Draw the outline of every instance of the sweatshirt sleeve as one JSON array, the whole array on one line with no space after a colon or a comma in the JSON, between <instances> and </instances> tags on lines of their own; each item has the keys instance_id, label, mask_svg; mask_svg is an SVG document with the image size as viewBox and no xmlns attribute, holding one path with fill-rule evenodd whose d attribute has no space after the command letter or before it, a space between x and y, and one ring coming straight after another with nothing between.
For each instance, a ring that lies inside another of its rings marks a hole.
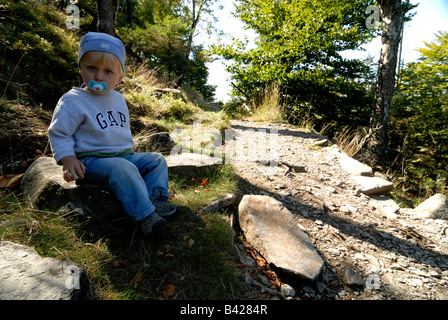
<instances>
[{"instance_id":1,"label":"sweatshirt sleeve","mask_svg":"<svg viewBox=\"0 0 448 320\"><path fill-rule=\"evenodd\" d=\"M48 133L51 147L55 161L59 164L60 160L65 157L70 156L75 156L75 140L73 136L74 133L80 124L80 120L73 117L66 109L62 100L61 100L55 109L52 120L48 129Z\"/></svg>"}]
</instances>

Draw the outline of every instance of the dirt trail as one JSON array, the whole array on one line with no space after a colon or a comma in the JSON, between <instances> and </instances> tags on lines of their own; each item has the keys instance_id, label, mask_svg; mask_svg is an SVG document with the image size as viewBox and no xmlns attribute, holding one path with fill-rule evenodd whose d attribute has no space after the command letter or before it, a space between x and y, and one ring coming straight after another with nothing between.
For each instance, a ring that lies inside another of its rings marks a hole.
<instances>
[{"instance_id":1,"label":"dirt trail","mask_svg":"<svg viewBox=\"0 0 448 320\"><path fill-rule=\"evenodd\" d=\"M401 214L388 218L378 212L378 196L357 195L358 186L350 180L350 176L340 165L338 156L327 147L318 147L314 144L324 138L320 135L304 132L289 125L265 124L234 120L231 125L238 139L225 146L241 156L232 162L242 181L239 188L240 196L247 194L260 194L269 195L283 202L289 210L295 214L299 227L306 232L325 261L322 275L313 283L291 283L296 289L295 299L448 299L448 220L418 219L409 215ZM256 141L261 141L261 151L254 153Z\"/></svg>"}]
</instances>

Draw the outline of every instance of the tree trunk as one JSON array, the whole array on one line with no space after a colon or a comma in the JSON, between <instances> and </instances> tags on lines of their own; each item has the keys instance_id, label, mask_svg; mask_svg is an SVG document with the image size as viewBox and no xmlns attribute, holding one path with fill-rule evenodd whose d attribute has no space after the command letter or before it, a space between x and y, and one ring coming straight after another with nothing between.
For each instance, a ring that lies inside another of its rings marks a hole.
<instances>
[{"instance_id":1,"label":"tree trunk","mask_svg":"<svg viewBox=\"0 0 448 320\"><path fill-rule=\"evenodd\" d=\"M379 0L378 3L380 7L382 19L382 43L374 101L370 122L370 128L365 148L362 153L361 157L363 161L368 163L373 166L384 164L388 147L388 121L394 92L398 52L401 36L401 30L403 26L403 16L401 4L401 0Z\"/></svg>"},{"instance_id":2,"label":"tree trunk","mask_svg":"<svg viewBox=\"0 0 448 320\"><path fill-rule=\"evenodd\" d=\"M132 4L130 0L126 0L126 21L128 26L132 26L133 22L132 23L133 8Z\"/></svg>"},{"instance_id":3,"label":"tree trunk","mask_svg":"<svg viewBox=\"0 0 448 320\"><path fill-rule=\"evenodd\" d=\"M197 0L192 0L192 20L191 27L187 44L184 62L183 67L181 71L181 75L176 82L176 88L180 88L185 78L185 75L188 70L189 66L189 59L192 48L194 33L195 35L196 28L200 20L200 17L203 7L208 0L199 1L199 8L196 10Z\"/></svg>"},{"instance_id":4,"label":"tree trunk","mask_svg":"<svg viewBox=\"0 0 448 320\"><path fill-rule=\"evenodd\" d=\"M99 32L107 33L113 36L116 36L115 29L117 14L117 4L118 0L97 0L98 10L97 9L98 17L98 23L97 27Z\"/></svg>"}]
</instances>

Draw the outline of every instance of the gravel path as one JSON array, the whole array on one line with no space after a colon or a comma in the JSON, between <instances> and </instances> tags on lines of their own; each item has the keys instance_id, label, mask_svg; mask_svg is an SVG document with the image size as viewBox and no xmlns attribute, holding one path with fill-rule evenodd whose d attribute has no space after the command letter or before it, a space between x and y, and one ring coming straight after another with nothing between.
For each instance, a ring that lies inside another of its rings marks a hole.
<instances>
[{"instance_id":1,"label":"gravel path","mask_svg":"<svg viewBox=\"0 0 448 320\"><path fill-rule=\"evenodd\" d=\"M247 121L233 120L232 127L236 139L226 145L226 151L233 151L233 164L241 179L239 194L260 194L269 195L283 202L289 210L295 214L299 227L306 232L325 261L322 273L314 283L307 283L281 278L275 283L271 280L270 289L280 289L278 285L286 281L296 289L292 299L379 299L383 300L400 299L448 299L448 220L418 219L405 213L386 217L377 210L381 196L369 196L357 193L358 186L349 179L349 174L340 167L338 156L328 147L316 146L324 137L317 134L305 132L288 125L254 123ZM274 298L279 297L265 290L264 294ZM248 273L258 280L254 272Z\"/></svg>"}]
</instances>

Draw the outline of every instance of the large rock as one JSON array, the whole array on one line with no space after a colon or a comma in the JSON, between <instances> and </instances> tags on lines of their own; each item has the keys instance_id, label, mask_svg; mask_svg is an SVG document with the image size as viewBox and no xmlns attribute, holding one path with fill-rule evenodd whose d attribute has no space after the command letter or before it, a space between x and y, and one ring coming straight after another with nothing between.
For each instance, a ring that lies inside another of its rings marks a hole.
<instances>
[{"instance_id":1,"label":"large rock","mask_svg":"<svg viewBox=\"0 0 448 320\"><path fill-rule=\"evenodd\" d=\"M62 176L62 167L56 164L54 158L50 157L41 157L34 162L27 170L22 178L21 186L25 199L31 203L34 208L55 211L64 210L64 212L71 211L76 211L78 214L87 215L93 214L102 217L113 215L122 211L122 207L114 195L105 187L94 185L78 185L74 182L67 183Z\"/></svg>"},{"instance_id":2,"label":"large rock","mask_svg":"<svg viewBox=\"0 0 448 320\"><path fill-rule=\"evenodd\" d=\"M411 211L411 214L424 219L430 218L433 219L443 219L448 220L448 200L446 196L441 194L437 194L422 202L421 204Z\"/></svg>"},{"instance_id":3,"label":"large rock","mask_svg":"<svg viewBox=\"0 0 448 320\"><path fill-rule=\"evenodd\" d=\"M341 152L336 148L331 147L327 149L332 153L338 157L341 167L348 173L355 176L373 176L373 171L371 167L362 163L357 160L352 158L345 153Z\"/></svg>"},{"instance_id":4,"label":"large rock","mask_svg":"<svg viewBox=\"0 0 448 320\"><path fill-rule=\"evenodd\" d=\"M31 203L34 208L55 211L63 210L62 212L72 211L86 216L93 215L100 217L106 217L114 215L119 215L123 210L121 205L115 196L111 193L107 187L88 184L82 184L78 185L74 182L67 183L62 176L62 167L57 165L53 157L41 157L34 162L27 170L22 178L21 186L25 199ZM218 166L222 162L221 159L214 158L198 154L187 154L170 156L166 156L168 167L168 171L182 177L193 178L203 178L207 173L208 169Z\"/></svg>"},{"instance_id":5,"label":"large rock","mask_svg":"<svg viewBox=\"0 0 448 320\"><path fill-rule=\"evenodd\" d=\"M351 176L351 179L358 184L361 188L357 192L369 195L377 195L386 194L393 190L393 183L378 177L356 176Z\"/></svg>"},{"instance_id":6,"label":"large rock","mask_svg":"<svg viewBox=\"0 0 448 320\"><path fill-rule=\"evenodd\" d=\"M93 300L93 295L88 277L84 270L78 265L67 260L61 260L47 257L43 258L32 248L18 244L6 241L0 242L0 300Z\"/></svg>"},{"instance_id":7,"label":"large rock","mask_svg":"<svg viewBox=\"0 0 448 320\"><path fill-rule=\"evenodd\" d=\"M298 226L291 212L283 206L281 202L267 196L249 195L245 195L240 202L238 219L241 228L244 232L246 238L259 253L271 264L289 274L301 277L313 281L317 278L321 271L323 266L323 260L311 243L309 238Z\"/></svg>"}]
</instances>

